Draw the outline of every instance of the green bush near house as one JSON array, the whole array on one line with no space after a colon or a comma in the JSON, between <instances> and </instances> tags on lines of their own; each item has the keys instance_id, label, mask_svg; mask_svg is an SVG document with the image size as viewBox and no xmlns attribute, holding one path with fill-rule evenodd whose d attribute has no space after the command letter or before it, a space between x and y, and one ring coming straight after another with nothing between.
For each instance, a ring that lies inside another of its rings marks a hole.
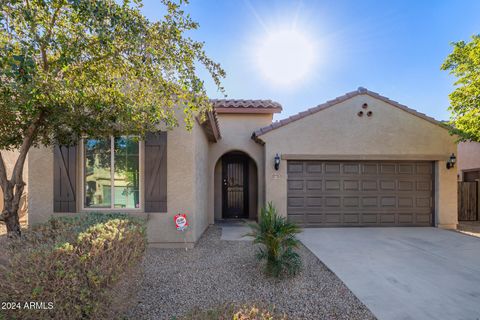
<instances>
[{"instance_id":1,"label":"green bush near house","mask_svg":"<svg viewBox=\"0 0 480 320\"><path fill-rule=\"evenodd\" d=\"M15 310L3 310L7 319L103 319L108 317L111 304L108 290L128 270L140 261L146 247L146 230L144 221L124 214L108 214L95 213L86 215L79 215L71 217L56 217L43 224L37 226L26 232L22 238L12 240L9 249L9 265L0 267L3 278L0 284L0 301L32 302L45 302L43 309L37 310L23 308ZM48 302L53 302L53 306L49 308Z\"/></svg>"},{"instance_id":2,"label":"green bush near house","mask_svg":"<svg viewBox=\"0 0 480 320\"><path fill-rule=\"evenodd\" d=\"M271 202L266 207L262 208L258 224L250 224L252 232L246 235L254 238L254 244L260 244L261 246L257 254L257 258L261 261L265 260L265 274L276 277L288 276L292 276L296 274L301 270L302 264L301 258L295 250L299 245L299 241L295 235L302 231L295 223L288 222L286 218L279 216L276 209Z\"/></svg>"}]
</instances>

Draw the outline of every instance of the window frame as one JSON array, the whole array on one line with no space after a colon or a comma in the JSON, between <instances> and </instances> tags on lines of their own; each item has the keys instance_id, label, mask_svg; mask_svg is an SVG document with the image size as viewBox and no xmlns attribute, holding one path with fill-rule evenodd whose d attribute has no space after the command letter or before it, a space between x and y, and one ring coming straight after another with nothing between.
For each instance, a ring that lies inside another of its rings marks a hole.
<instances>
[{"instance_id":1,"label":"window frame","mask_svg":"<svg viewBox=\"0 0 480 320\"><path fill-rule=\"evenodd\" d=\"M96 212L94 211L113 212L143 212L144 208L144 173L143 169L144 163L144 140L138 140L139 154L139 208L114 208L114 172L111 176L111 186L112 190L111 194L110 207L86 207L85 204L86 169L85 162L85 141L89 139L87 136L80 139L80 180L80 194L81 206L80 204L81 211ZM114 170L114 141L116 137L112 135L109 136L110 142L111 170Z\"/></svg>"}]
</instances>

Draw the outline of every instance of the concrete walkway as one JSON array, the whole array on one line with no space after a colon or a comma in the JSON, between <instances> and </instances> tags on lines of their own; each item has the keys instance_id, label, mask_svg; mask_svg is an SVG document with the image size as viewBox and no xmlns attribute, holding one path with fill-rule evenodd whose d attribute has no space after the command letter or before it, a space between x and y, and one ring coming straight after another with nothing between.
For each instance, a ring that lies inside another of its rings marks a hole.
<instances>
[{"instance_id":1,"label":"concrete walkway","mask_svg":"<svg viewBox=\"0 0 480 320\"><path fill-rule=\"evenodd\" d=\"M303 243L346 284L363 303L380 319L444 319L448 320L461 319L480 319L480 239L455 232L432 228L324 228L320 229L307 229L299 236Z\"/></svg>"}]
</instances>

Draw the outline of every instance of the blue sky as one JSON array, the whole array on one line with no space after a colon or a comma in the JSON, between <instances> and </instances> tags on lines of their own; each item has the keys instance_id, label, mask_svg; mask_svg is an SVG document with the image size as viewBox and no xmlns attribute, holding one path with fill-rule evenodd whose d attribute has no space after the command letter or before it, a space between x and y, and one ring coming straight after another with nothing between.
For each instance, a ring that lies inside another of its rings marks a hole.
<instances>
[{"instance_id":1,"label":"blue sky","mask_svg":"<svg viewBox=\"0 0 480 320\"><path fill-rule=\"evenodd\" d=\"M248 99L272 99L282 104L284 111L275 118L280 119L319 104L362 86L381 94L440 120L448 119L448 95L453 89L454 78L439 68L451 49L450 42L470 39L471 35L480 32L480 0L468 1L349 1L343 0L317 1L199 0L192 0L185 9L200 25L200 29L190 34L193 38L204 41L208 55L221 64L228 74L223 83L229 98ZM290 85L278 85L266 77L259 66L257 58L258 49L265 41L266 35L287 28L293 28L315 44L315 61L306 77ZM157 0L144 1L143 13L152 19L160 19L162 11ZM213 98L223 97L202 71L205 78L208 94Z\"/></svg>"}]
</instances>

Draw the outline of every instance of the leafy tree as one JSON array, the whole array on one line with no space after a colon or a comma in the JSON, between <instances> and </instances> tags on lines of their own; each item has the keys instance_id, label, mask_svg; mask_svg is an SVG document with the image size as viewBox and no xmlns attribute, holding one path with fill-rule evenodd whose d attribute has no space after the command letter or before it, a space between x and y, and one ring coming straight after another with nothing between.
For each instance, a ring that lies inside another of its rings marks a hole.
<instances>
[{"instance_id":1,"label":"leafy tree","mask_svg":"<svg viewBox=\"0 0 480 320\"><path fill-rule=\"evenodd\" d=\"M452 113L451 118L451 122L454 128L453 132L457 134L464 140L480 141L480 35L474 35L471 42L460 41L453 43L453 52L449 54L442 66L442 70L449 70L451 74L458 78L455 83L456 89L449 95L451 103L449 108Z\"/></svg>"},{"instance_id":2,"label":"leafy tree","mask_svg":"<svg viewBox=\"0 0 480 320\"><path fill-rule=\"evenodd\" d=\"M7 177L4 162L0 152L0 183L4 196L4 206L0 219L6 224L9 234L20 234L17 211L25 183L22 178L25 159L30 148L36 146L51 146L55 144L73 144L81 136L103 137L112 134L133 134L143 136L146 132L154 130L160 122L172 127L178 124L175 114L176 109L183 109L187 126L192 127L195 114L210 107L203 84L196 72L196 68L203 65L219 89L223 91L220 82L225 72L205 54L202 42L195 41L184 34L190 30L198 28L198 24L185 14L181 5L171 0L161 0L158 7L166 12L161 21L150 21L140 13L141 1L87 0L0 0L0 150L18 150L19 155L10 178Z\"/></svg>"}]
</instances>

